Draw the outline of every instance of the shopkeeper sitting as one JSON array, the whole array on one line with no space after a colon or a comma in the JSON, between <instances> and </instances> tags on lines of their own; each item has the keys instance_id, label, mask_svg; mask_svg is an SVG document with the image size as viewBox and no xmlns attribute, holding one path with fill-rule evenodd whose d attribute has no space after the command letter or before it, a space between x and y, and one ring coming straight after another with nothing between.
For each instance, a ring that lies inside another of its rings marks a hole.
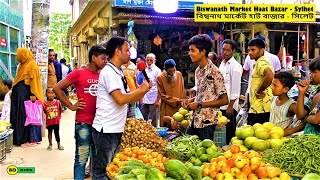
<instances>
[{"instance_id":1,"label":"shopkeeper sitting","mask_svg":"<svg viewBox=\"0 0 320 180\"><path fill-rule=\"evenodd\" d=\"M304 80L298 83L298 87L299 93L297 102L298 104L298 111L299 115L304 115L306 116L305 120L307 121L304 131L305 134L315 134L320 135L320 81L320 59L319 57L313 60L312 60L309 66L310 74L310 80ZM307 91L309 87L310 83L311 83L317 86L316 90L312 91L309 96L307 100L307 101L304 102L304 98Z\"/></svg>"}]
</instances>

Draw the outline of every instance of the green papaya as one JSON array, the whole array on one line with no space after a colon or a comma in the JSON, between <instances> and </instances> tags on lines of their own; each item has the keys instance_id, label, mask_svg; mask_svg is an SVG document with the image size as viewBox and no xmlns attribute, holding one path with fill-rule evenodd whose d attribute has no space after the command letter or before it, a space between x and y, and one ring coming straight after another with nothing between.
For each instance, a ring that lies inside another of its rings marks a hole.
<instances>
[{"instance_id":1,"label":"green papaya","mask_svg":"<svg viewBox=\"0 0 320 180\"><path fill-rule=\"evenodd\" d=\"M194 180L201 180L202 178L202 168L198 166L194 166L189 169L189 173L193 179Z\"/></svg>"},{"instance_id":2,"label":"green papaya","mask_svg":"<svg viewBox=\"0 0 320 180\"><path fill-rule=\"evenodd\" d=\"M193 180L193 178L189 175L187 175L185 180Z\"/></svg>"},{"instance_id":3,"label":"green papaya","mask_svg":"<svg viewBox=\"0 0 320 180\"><path fill-rule=\"evenodd\" d=\"M185 180L188 174L188 169L181 161L173 159L171 159L164 163L165 168L167 175L167 176L180 180Z\"/></svg>"},{"instance_id":4,"label":"green papaya","mask_svg":"<svg viewBox=\"0 0 320 180\"><path fill-rule=\"evenodd\" d=\"M159 170L156 168L152 168L148 169L145 175L145 179L148 180L163 180L165 179L163 173Z\"/></svg>"},{"instance_id":5,"label":"green papaya","mask_svg":"<svg viewBox=\"0 0 320 180\"><path fill-rule=\"evenodd\" d=\"M214 180L210 177L206 176L201 179L202 180Z\"/></svg>"}]
</instances>

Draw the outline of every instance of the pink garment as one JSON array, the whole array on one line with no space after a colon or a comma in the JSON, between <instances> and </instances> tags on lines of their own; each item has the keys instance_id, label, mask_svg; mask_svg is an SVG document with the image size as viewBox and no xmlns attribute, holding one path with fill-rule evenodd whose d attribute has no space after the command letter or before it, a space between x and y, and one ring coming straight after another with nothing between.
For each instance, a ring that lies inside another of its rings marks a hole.
<instances>
[{"instance_id":1,"label":"pink garment","mask_svg":"<svg viewBox=\"0 0 320 180\"><path fill-rule=\"evenodd\" d=\"M30 100L26 101L24 101L25 108L26 114L27 117L25 122L25 126L28 126L29 124L38 126L42 126L42 113L43 113L42 109L42 105L41 101L37 100L34 102L33 102Z\"/></svg>"}]
</instances>

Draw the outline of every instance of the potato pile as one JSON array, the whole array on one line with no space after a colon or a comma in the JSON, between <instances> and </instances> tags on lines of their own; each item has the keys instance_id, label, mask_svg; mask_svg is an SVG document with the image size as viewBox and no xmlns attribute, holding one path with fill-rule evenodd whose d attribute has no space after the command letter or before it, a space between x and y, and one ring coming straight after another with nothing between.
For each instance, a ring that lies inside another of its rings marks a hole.
<instances>
[{"instance_id":1,"label":"potato pile","mask_svg":"<svg viewBox=\"0 0 320 180\"><path fill-rule=\"evenodd\" d=\"M126 148L135 147L140 147L140 148L144 147L152 150L156 152L162 153L168 142L160 137L155 128L149 123L142 119L130 118L128 118L125 125L125 129L123 134L122 136L122 140L120 148L122 150Z\"/></svg>"}]
</instances>

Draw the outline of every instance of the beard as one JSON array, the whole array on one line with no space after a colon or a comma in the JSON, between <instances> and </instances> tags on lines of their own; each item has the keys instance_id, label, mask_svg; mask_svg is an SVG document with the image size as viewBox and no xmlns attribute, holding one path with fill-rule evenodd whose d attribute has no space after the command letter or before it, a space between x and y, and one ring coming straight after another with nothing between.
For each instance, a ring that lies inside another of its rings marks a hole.
<instances>
[{"instance_id":1,"label":"beard","mask_svg":"<svg viewBox=\"0 0 320 180\"><path fill-rule=\"evenodd\" d=\"M176 79L176 75L175 74L171 75L167 74L167 81L170 83L175 82Z\"/></svg>"}]
</instances>

